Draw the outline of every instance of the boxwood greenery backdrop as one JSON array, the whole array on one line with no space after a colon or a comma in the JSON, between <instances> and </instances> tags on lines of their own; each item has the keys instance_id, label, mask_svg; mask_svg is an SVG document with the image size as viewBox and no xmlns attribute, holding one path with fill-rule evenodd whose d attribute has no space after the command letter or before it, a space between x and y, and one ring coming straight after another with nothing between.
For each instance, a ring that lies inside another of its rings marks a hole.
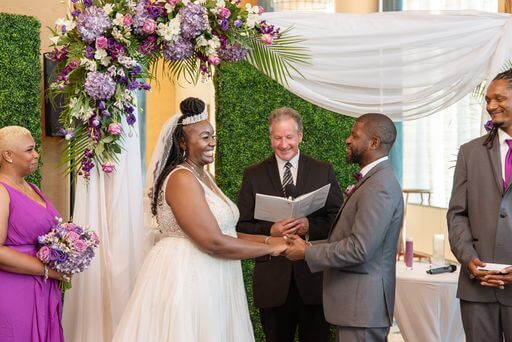
<instances>
[{"instance_id":1,"label":"boxwood greenery backdrop","mask_svg":"<svg viewBox=\"0 0 512 342\"><path fill-rule=\"evenodd\" d=\"M226 194L235 202L241 184L244 168L268 158L272 153L269 140L268 115L273 109L284 106L296 109L302 116L304 127L304 138L299 150L315 158L333 163L342 190L353 182L352 175L356 168L345 163L345 139L348 135L355 119L322 109L294 95L278 84L262 74L246 62L226 64L217 69L215 78L216 98L217 149L216 156L216 181ZM243 267L252 320L257 341L265 341L261 327L257 311L252 304L252 261L245 261Z\"/></svg>"},{"instance_id":2,"label":"boxwood greenery backdrop","mask_svg":"<svg viewBox=\"0 0 512 342\"><path fill-rule=\"evenodd\" d=\"M40 75L41 71L40 62L40 22L32 17L0 13L0 127L11 125L17 125L25 127L30 130L36 142L36 146L40 148L41 121L40 110ZM39 185L40 181L40 175L37 171L29 180Z\"/></svg>"}]
</instances>

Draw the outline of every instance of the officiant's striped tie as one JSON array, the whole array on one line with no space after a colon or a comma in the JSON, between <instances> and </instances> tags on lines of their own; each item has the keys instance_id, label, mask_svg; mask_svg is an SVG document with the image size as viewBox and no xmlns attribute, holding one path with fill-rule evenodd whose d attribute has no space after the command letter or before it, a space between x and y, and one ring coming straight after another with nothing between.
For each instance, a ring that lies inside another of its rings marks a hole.
<instances>
[{"instance_id":1,"label":"officiant's striped tie","mask_svg":"<svg viewBox=\"0 0 512 342\"><path fill-rule=\"evenodd\" d=\"M282 182L282 186L283 192L286 196L286 186L290 184L293 184L293 179L292 174L290 169L292 166L292 165L289 161L285 164L284 168L284 172Z\"/></svg>"}]
</instances>

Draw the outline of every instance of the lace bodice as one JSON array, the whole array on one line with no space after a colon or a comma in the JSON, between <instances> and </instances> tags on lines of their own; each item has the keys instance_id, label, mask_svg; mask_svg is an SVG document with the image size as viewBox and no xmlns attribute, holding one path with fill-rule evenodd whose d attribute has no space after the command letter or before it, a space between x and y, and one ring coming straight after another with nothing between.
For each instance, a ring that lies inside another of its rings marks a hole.
<instances>
[{"instance_id":1,"label":"lace bodice","mask_svg":"<svg viewBox=\"0 0 512 342\"><path fill-rule=\"evenodd\" d=\"M236 227L239 217L239 212L237 207L230 199L226 197L213 181L211 183L215 186L222 198L214 192L205 184L189 169L182 166L178 166L168 175L163 184L159 195L159 199L157 205L157 217L158 227L164 236L171 236L188 238L181 228L178 224L170 206L165 201L165 191L168 180L176 170L183 169L192 173L203 187L207 203L223 234L229 235L235 237L236 235ZM187 197L187 194L182 195Z\"/></svg>"}]
</instances>

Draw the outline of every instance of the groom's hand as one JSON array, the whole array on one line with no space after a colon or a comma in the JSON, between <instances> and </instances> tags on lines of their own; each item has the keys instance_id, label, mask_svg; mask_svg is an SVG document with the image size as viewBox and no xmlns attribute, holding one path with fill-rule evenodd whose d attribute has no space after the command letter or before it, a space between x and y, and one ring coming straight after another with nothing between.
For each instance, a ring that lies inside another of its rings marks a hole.
<instances>
[{"instance_id":1,"label":"groom's hand","mask_svg":"<svg viewBox=\"0 0 512 342\"><path fill-rule=\"evenodd\" d=\"M284 253L286 257L290 260L294 261L299 260L303 260L305 256L305 254L306 242L297 235L288 235L290 236L286 236L286 239L288 244L288 248Z\"/></svg>"}]
</instances>

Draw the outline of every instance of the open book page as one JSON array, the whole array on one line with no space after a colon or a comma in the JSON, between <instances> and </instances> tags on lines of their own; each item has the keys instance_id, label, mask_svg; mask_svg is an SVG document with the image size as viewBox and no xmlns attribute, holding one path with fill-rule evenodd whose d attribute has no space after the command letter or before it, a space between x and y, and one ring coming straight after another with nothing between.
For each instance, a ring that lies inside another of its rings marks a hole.
<instances>
[{"instance_id":1,"label":"open book page","mask_svg":"<svg viewBox=\"0 0 512 342\"><path fill-rule=\"evenodd\" d=\"M260 194L256 194L255 213L253 218L272 222L277 222L289 218L298 218L306 216L325 206L330 187L330 183L312 192L300 196L292 200L282 197Z\"/></svg>"}]
</instances>

